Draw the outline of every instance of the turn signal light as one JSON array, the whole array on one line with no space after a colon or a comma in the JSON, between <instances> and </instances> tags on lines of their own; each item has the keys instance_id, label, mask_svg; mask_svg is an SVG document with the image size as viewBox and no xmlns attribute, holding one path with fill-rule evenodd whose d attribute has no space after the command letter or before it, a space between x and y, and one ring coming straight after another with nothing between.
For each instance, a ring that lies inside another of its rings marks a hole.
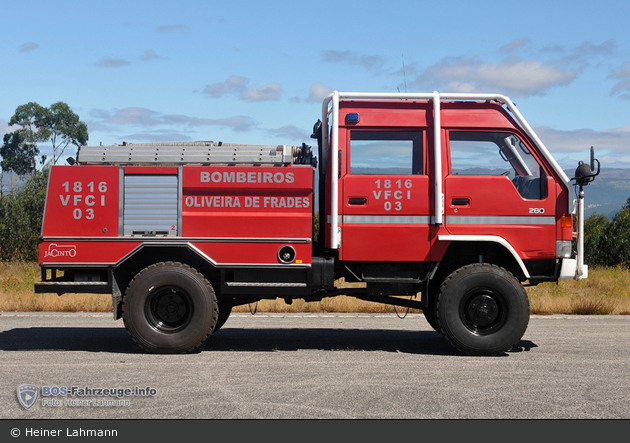
<instances>
[{"instance_id":1,"label":"turn signal light","mask_svg":"<svg viewBox=\"0 0 630 443\"><path fill-rule=\"evenodd\" d=\"M573 219L571 215L567 216L562 216L561 219L561 227L564 228L573 228Z\"/></svg>"}]
</instances>

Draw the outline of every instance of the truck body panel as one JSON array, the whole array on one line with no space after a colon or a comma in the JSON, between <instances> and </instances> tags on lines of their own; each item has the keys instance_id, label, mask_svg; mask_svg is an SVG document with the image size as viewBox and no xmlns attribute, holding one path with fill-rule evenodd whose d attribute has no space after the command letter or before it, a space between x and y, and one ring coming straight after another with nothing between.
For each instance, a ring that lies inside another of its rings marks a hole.
<instances>
[{"instance_id":1,"label":"truck body panel","mask_svg":"<svg viewBox=\"0 0 630 443\"><path fill-rule=\"evenodd\" d=\"M80 169L69 166L56 166L51 169L49 180L42 230L43 237L65 236L74 237L113 237L118 236L119 211L119 168L114 166L92 166Z\"/></svg>"}]
</instances>

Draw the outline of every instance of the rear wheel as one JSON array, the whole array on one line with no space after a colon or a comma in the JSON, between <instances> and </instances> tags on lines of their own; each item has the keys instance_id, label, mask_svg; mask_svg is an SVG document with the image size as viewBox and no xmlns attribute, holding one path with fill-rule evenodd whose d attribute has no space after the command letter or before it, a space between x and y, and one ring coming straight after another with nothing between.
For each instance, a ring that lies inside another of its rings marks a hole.
<instances>
[{"instance_id":1,"label":"rear wheel","mask_svg":"<svg viewBox=\"0 0 630 443\"><path fill-rule=\"evenodd\" d=\"M530 313L527 293L521 284L511 273L495 265L478 263L462 267L448 276L442 285L437 301L436 312L437 322L440 330L448 342L463 353L471 355L496 355L508 351L521 339L527 327Z\"/></svg>"},{"instance_id":2,"label":"rear wheel","mask_svg":"<svg viewBox=\"0 0 630 443\"><path fill-rule=\"evenodd\" d=\"M180 263L165 262L149 266L137 274L128 286L123 302L123 321L128 332L136 343L147 352L156 353L180 353L191 352L199 348L213 331L217 322L218 310L215 293L210 283L196 270Z\"/></svg>"}]
</instances>

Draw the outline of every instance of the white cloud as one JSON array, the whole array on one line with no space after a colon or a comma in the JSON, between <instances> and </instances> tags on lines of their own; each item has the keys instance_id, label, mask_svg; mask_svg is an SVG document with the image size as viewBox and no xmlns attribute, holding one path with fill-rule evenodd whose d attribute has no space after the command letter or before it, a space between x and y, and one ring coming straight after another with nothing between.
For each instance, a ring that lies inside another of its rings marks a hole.
<instances>
[{"instance_id":1,"label":"white cloud","mask_svg":"<svg viewBox=\"0 0 630 443\"><path fill-rule=\"evenodd\" d=\"M362 54L356 52L347 50L346 51L326 50L322 52L322 57L324 62L335 63L344 63L361 66L366 69L371 70L380 68L385 64L385 60L382 56Z\"/></svg>"},{"instance_id":2,"label":"white cloud","mask_svg":"<svg viewBox=\"0 0 630 443\"><path fill-rule=\"evenodd\" d=\"M139 58L140 60L145 61L157 60L161 59L165 59L165 57L161 56L158 54L152 49L147 49Z\"/></svg>"},{"instance_id":3,"label":"white cloud","mask_svg":"<svg viewBox=\"0 0 630 443\"><path fill-rule=\"evenodd\" d=\"M193 127L200 126L219 126L232 129L238 132L244 132L254 128L258 123L251 117L241 115L231 117L214 119L193 117L182 115L166 115L161 118L162 123Z\"/></svg>"},{"instance_id":4,"label":"white cloud","mask_svg":"<svg viewBox=\"0 0 630 443\"><path fill-rule=\"evenodd\" d=\"M127 60L119 58L104 57L100 59L94 64L98 67L113 68L117 68L125 66L131 63Z\"/></svg>"},{"instance_id":5,"label":"white cloud","mask_svg":"<svg viewBox=\"0 0 630 443\"><path fill-rule=\"evenodd\" d=\"M142 107L130 107L122 109L110 111L99 109L90 110L90 116L106 124L122 125L154 126L160 124L159 113Z\"/></svg>"},{"instance_id":6,"label":"white cloud","mask_svg":"<svg viewBox=\"0 0 630 443\"><path fill-rule=\"evenodd\" d=\"M154 127L167 126L191 127L210 126L217 126L231 129L238 132L249 131L257 126L257 121L251 117L240 115L214 119L208 118L204 118L182 115L164 115L159 112L140 107L131 107L110 111L99 109L91 110L90 115L93 120L87 123L91 130L111 130L115 127L120 126Z\"/></svg>"},{"instance_id":7,"label":"white cloud","mask_svg":"<svg viewBox=\"0 0 630 443\"><path fill-rule=\"evenodd\" d=\"M213 98L217 98L222 96L226 94L237 94L241 92L245 87L245 86L248 81L245 77L233 75L226 80L227 81L215 83L211 85L206 86L203 92Z\"/></svg>"},{"instance_id":8,"label":"white cloud","mask_svg":"<svg viewBox=\"0 0 630 443\"><path fill-rule=\"evenodd\" d=\"M499 52L502 53L512 53L517 51L530 44L530 43L529 39L525 38L520 38L522 39L517 39L512 41L505 45L500 48L499 47Z\"/></svg>"},{"instance_id":9,"label":"white cloud","mask_svg":"<svg viewBox=\"0 0 630 443\"><path fill-rule=\"evenodd\" d=\"M420 67L416 61L406 66L407 82L413 87L423 90L439 90L461 92L492 92L501 93L515 97L525 97L546 95L553 88L569 85L585 70L592 65L601 64L615 53L618 45L615 40L610 39L600 43L589 41L573 46L550 45L541 48L527 38L523 37L512 40L498 48L498 54L501 58L493 60L476 58L472 55L446 58L432 65ZM630 76L620 74L624 69L620 68L610 75L619 81L612 93L630 99L630 82L625 82ZM395 75L400 76L402 71L397 71Z\"/></svg>"},{"instance_id":10,"label":"white cloud","mask_svg":"<svg viewBox=\"0 0 630 443\"><path fill-rule=\"evenodd\" d=\"M293 142L288 141L285 143L298 144L304 142L310 138L310 132L306 131L305 130L294 125L288 125L275 129L269 130L269 133L284 140L294 140Z\"/></svg>"},{"instance_id":11,"label":"white cloud","mask_svg":"<svg viewBox=\"0 0 630 443\"><path fill-rule=\"evenodd\" d=\"M590 42L586 42L574 49L574 52L582 57L591 56L608 55L612 53L616 49L617 45L615 40L609 39L600 44L594 44Z\"/></svg>"},{"instance_id":12,"label":"white cloud","mask_svg":"<svg viewBox=\"0 0 630 443\"><path fill-rule=\"evenodd\" d=\"M19 52L25 53L26 52L30 52L39 48L39 46L36 42L29 41L29 42L22 44L19 48Z\"/></svg>"},{"instance_id":13,"label":"white cloud","mask_svg":"<svg viewBox=\"0 0 630 443\"><path fill-rule=\"evenodd\" d=\"M202 92L213 98L218 98L226 94L237 95L239 99L249 101L272 101L279 100L283 92L282 87L279 83L272 83L259 88L255 86L248 86L249 79L241 76L231 75L226 81L215 83L207 86Z\"/></svg>"},{"instance_id":14,"label":"white cloud","mask_svg":"<svg viewBox=\"0 0 630 443\"><path fill-rule=\"evenodd\" d=\"M611 91L611 95L616 95L625 100L630 100L630 62L628 62L623 65L617 68L611 73L610 77L618 81L617 82Z\"/></svg>"},{"instance_id":15,"label":"white cloud","mask_svg":"<svg viewBox=\"0 0 630 443\"><path fill-rule=\"evenodd\" d=\"M594 147L596 157L600 159L602 166L617 168L630 167L630 158L627 154L630 150L630 125L621 128L599 131L587 128L574 130L558 130L545 126L533 128L537 134L551 153L562 166L566 168L577 166L577 160L588 161L590 146Z\"/></svg>"},{"instance_id":16,"label":"white cloud","mask_svg":"<svg viewBox=\"0 0 630 443\"><path fill-rule=\"evenodd\" d=\"M277 83L273 83L262 87L263 88L258 88L254 86L250 86L239 95L239 98L243 100L254 101L258 101L279 100L283 92L281 85Z\"/></svg>"},{"instance_id":17,"label":"white cloud","mask_svg":"<svg viewBox=\"0 0 630 443\"><path fill-rule=\"evenodd\" d=\"M309 93L308 100L312 102L316 102L321 103L329 94L333 92L333 91L330 87L326 86L320 82L319 82L311 86Z\"/></svg>"},{"instance_id":18,"label":"white cloud","mask_svg":"<svg viewBox=\"0 0 630 443\"><path fill-rule=\"evenodd\" d=\"M141 126L152 126L160 124L159 112L140 107L129 107L115 112L109 120L110 123L119 124L127 124Z\"/></svg>"},{"instance_id":19,"label":"white cloud","mask_svg":"<svg viewBox=\"0 0 630 443\"><path fill-rule=\"evenodd\" d=\"M415 86L430 90L442 90L446 92L485 92L500 93L517 97L525 97L544 94L549 89L571 83L576 77L576 72L531 59L509 58L504 60L499 63L487 62L463 58L448 58L426 69L412 82Z\"/></svg>"}]
</instances>

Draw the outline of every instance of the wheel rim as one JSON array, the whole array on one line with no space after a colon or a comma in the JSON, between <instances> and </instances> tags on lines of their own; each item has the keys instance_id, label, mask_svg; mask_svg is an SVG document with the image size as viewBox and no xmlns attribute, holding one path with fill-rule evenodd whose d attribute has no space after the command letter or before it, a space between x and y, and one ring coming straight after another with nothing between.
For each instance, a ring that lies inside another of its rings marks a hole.
<instances>
[{"instance_id":1,"label":"wheel rim","mask_svg":"<svg viewBox=\"0 0 630 443\"><path fill-rule=\"evenodd\" d=\"M507 313L503 296L495 290L488 288L475 288L467 293L462 299L459 310L461 319L466 328L478 335L485 335L490 334L501 328L505 323Z\"/></svg>"},{"instance_id":2,"label":"wheel rim","mask_svg":"<svg viewBox=\"0 0 630 443\"><path fill-rule=\"evenodd\" d=\"M192 317L193 309L193 305L190 295L185 291L178 287L172 286L166 286L156 290L149 296L145 305L145 314L150 325L157 331L168 333L174 333L183 329L189 324Z\"/></svg>"}]
</instances>

